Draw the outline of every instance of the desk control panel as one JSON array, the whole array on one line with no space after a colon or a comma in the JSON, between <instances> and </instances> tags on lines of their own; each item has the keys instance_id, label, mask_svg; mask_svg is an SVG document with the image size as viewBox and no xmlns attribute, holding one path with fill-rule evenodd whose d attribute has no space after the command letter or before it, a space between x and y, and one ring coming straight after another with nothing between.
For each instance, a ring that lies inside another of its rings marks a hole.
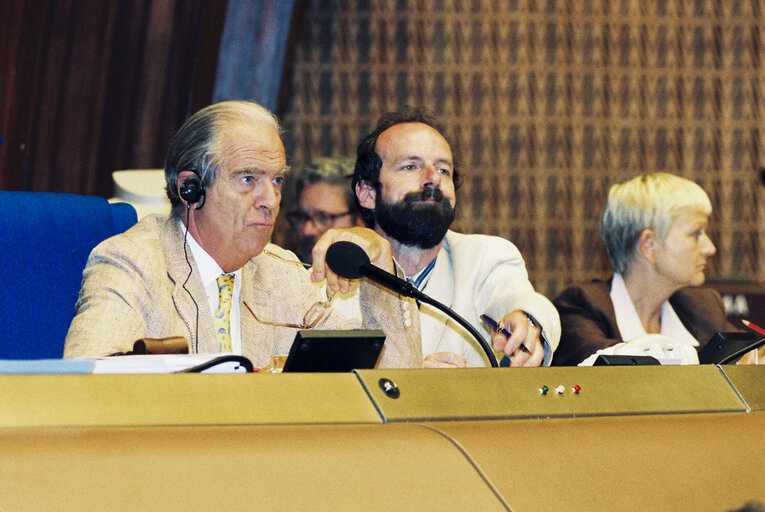
<instances>
[{"instance_id":1,"label":"desk control panel","mask_svg":"<svg viewBox=\"0 0 765 512\"><path fill-rule=\"evenodd\" d=\"M356 372L386 422L436 420L528 418L662 413L743 412L747 408L718 367L711 365L690 366L654 366L491 369L441 370L360 370Z\"/></svg>"},{"instance_id":2,"label":"desk control panel","mask_svg":"<svg viewBox=\"0 0 765 512\"><path fill-rule=\"evenodd\" d=\"M687 366L646 366L617 366L554 368L419 370L359 370L352 373L124 375L0 375L0 427L60 426L64 427L177 425L370 424L410 421L438 421L492 419L529 419L564 417L682 413L741 412L765 409L765 368L703 365Z\"/></svg>"}]
</instances>

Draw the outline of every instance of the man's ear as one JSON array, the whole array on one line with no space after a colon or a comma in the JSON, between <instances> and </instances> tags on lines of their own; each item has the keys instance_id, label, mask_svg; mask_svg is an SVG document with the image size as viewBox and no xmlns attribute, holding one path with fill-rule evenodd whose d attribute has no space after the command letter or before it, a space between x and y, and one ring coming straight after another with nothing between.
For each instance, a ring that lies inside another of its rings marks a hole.
<instances>
[{"instance_id":1,"label":"man's ear","mask_svg":"<svg viewBox=\"0 0 765 512\"><path fill-rule=\"evenodd\" d=\"M183 204L188 207L194 203L196 210L201 209L205 202L205 188L201 185L199 175L192 170L186 170L180 172L176 181L176 190L179 197Z\"/></svg>"},{"instance_id":2,"label":"man's ear","mask_svg":"<svg viewBox=\"0 0 765 512\"><path fill-rule=\"evenodd\" d=\"M355 190L360 206L374 211L376 204L376 188L367 181L359 181L356 185Z\"/></svg>"},{"instance_id":3,"label":"man's ear","mask_svg":"<svg viewBox=\"0 0 765 512\"><path fill-rule=\"evenodd\" d=\"M649 229L644 229L641 233L638 242L638 251L641 257L653 265L656 261L656 251L658 244L658 237L655 232Z\"/></svg>"}]
</instances>

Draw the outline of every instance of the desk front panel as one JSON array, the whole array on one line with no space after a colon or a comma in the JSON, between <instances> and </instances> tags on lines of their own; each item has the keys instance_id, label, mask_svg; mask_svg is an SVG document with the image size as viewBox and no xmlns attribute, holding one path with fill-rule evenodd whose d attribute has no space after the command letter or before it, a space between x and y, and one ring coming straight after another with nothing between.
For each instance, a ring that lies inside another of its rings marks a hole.
<instances>
[{"instance_id":1,"label":"desk front panel","mask_svg":"<svg viewBox=\"0 0 765 512\"><path fill-rule=\"evenodd\" d=\"M747 412L734 386L754 405L761 401L761 368L723 368L675 367L425 371L366 371L353 374L291 375L0 376L0 510L248 510L256 509L290 510L730 510L754 499L765 503L765 412ZM379 396L379 378L397 380L400 399ZM539 395L539 385L549 385L548 395ZM563 394L555 393L557 383L565 384ZM583 387L578 395L570 389L575 383Z\"/></svg>"},{"instance_id":2,"label":"desk front panel","mask_svg":"<svg viewBox=\"0 0 765 512\"><path fill-rule=\"evenodd\" d=\"M508 509L458 448L440 433L415 425L283 425L279 426L164 427L0 429L0 509L4 512L29 511L158 511L181 510L210 511L276 511L353 510L376 511L417 510L460 511L504 511Z\"/></svg>"},{"instance_id":3,"label":"desk front panel","mask_svg":"<svg viewBox=\"0 0 765 512\"><path fill-rule=\"evenodd\" d=\"M765 411L765 365L721 365L720 369L729 380L734 388L740 395L743 401L751 411Z\"/></svg>"},{"instance_id":4,"label":"desk front panel","mask_svg":"<svg viewBox=\"0 0 765 512\"><path fill-rule=\"evenodd\" d=\"M735 509L752 500L765 504L765 413L723 413L719 414L696 414L559 418L536 420L457 422L442 422L426 424L459 444L515 512L528 511L685 510L718 512Z\"/></svg>"},{"instance_id":5,"label":"desk front panel","mask_svg":"<svg viewBox=\"0 0 765 512\"><path fill-rule=\"evenodd\" d=\"M353 374L181 374L159 375L0 375L0 427L93 426L209 425L336 423L382 423L380 416Z\"/></svg>"}]
</instances>

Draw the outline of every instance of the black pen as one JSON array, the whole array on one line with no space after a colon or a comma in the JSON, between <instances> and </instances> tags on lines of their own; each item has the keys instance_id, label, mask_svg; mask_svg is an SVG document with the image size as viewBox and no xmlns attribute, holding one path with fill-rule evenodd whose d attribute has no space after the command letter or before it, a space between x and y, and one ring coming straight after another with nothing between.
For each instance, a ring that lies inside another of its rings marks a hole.
<instances>
[{"instance_id":1,"label":"black pen","mask_svg":"<svg viewBox=\"0 0 765 512\"><path fill-rule=\"evenodd\" d=\"M486 314L481 314L480 318L489 328L493 332L497 332L502 334L509 339L512 333L503 326L501 326L494 320ZM530 350L522 343L520 346L521 350L530 354Z\"/></svg>"}]
</instances>

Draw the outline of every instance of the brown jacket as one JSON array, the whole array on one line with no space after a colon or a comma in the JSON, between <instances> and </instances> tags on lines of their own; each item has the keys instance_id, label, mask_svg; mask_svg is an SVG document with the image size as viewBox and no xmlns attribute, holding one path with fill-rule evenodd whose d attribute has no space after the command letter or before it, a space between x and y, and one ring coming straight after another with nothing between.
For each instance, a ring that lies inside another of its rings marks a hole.
<instances>
[{"instance_id":1,"label":"brown jacket","mask_svg":"<svg viewBox=\"0 0 765 512\"><path fill-rule=\"evenodd\" d=\"M613 304L610 297L611 279L607 281L594 280L588 283L567 288L553 302L560 314L562 331L561 340L552 360L552 365L563 366L576 365L597 351L624 341L618 329ZM739 331L727 321L721 297L715 290L703 287L690 287L679 290L671 296L669 301L684 326L700 342L699 351L716 332Z\"/></svg>"},{"instance_id":2,"label":"brown jacket","mask_svg":"<svg viewBox=\"0 0 765 512\"><path fill-rule=\"evenodd\" d=\"M189 250L189 265L184 254L184 240L176 217L165 218L153 215L145 218L128 231L104 241L92 251L85 269L75 317L70 327L65 344L64 357L99 357L131 350L136 339L181 336L190 341L190 353L212 353L217 350L213 319L198 269ZM287 354L297 331L293 328L261 324L250 314L249 309L263 322L300 324L306 311L322 297L320 287L310 282L309 272L298 265L291 265L273 256L262 253L249 261L242 269L242 307L241 330L243 353L257 367L268 366L272 354ZM364 328L380 328L388 335L377 367L422 367L419 319L415 303L362 281L360 293ZM315 328L320 329L347 329L360 327L358 320L350 320L332 310ZM270 244L267 249L285 259L298 260L293 254Z\"/></svg>"}]
</instances>

